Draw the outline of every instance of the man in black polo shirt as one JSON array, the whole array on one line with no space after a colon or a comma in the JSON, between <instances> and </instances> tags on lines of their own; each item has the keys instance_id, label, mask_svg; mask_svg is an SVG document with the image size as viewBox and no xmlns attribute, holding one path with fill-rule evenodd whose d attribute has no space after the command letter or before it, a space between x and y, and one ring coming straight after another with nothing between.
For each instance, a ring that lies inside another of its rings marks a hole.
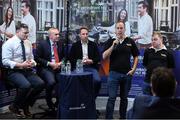
<instances>
[{"instance_id":1,"label":"man in black polo shirt","mask_svg":"<svg viewBox=\"0 0 180 120\"><path fill-rule=\"evenodd\" d=\"M146 68L147 69L145 79L143 85L143 93L145 94L152 95L151 91L150 82L150 78L153 70L158 67L161 67L174 68L175 65L174 60L173 53L172 55L171 51L167 50L167 49L163 43L163 39L161 34L157 32L155 32L153 33L152 42L152 47L149 48L145 50L144 54L143 63L143 64Z\"/></svg>"},{"instance_id":2,"label":"man in black polo shirt","mask_svg":"<svg viewBox=\"0 0 180 120\"><path fill-rule=\"evenodd\" d=\"M108 40L107 44L106 44L104 53L103 54L103 59L110 59L110 71L108 79L108 92L109 96L106 108L106 119L111 119L113 118L114 106L117 94L117 91L120 84L120 99L121 97L119 112L121 118L125 118L126 116L126 112L128 101L127 99L129 90L130 90L131 84L132 75L134 74L138 61L138 57L139 53L138 49L134 41L130 38L125 36L125 27L124 23L120 21L121 22L117 22L115 27L116 39L112 39ZM131 55L133 56L134 60L132 67L131 69L131 65L130 58L131 60Z\"/></svg>"}]
</instances>

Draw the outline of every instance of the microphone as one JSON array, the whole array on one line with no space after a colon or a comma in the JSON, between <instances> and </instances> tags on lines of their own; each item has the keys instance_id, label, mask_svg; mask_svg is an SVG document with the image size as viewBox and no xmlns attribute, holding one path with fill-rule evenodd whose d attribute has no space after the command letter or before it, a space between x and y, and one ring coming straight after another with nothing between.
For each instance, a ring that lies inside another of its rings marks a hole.
<instances>
[{"instance_id":1,"label":"microphone","mask_svg":"<svg viewBox=\"0 0 180 120\"><path fill-rule=\"evenodd\" d=\"M114 43L114 45L113 50L117 49L118 44L116 43Z\"/></svg>"}]
</instances>

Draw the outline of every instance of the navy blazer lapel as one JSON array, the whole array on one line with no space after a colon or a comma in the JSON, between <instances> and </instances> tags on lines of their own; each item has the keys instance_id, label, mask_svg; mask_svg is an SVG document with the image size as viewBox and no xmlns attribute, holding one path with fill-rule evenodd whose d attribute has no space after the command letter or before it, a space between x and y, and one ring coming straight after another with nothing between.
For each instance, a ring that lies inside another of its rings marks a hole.
<instances>
[{"instance_id":1,"label":"navy blazer lapel","mask_svg":"<svg viewBox=\"0 0 180 120\"><path fill-rule=\"evenodd\" d=\"M87 45L88 49L88 56L89 58L90 54L91 45L89 40Z\"/></svg>"},{"instance_id":2,"label":"navy blazer lapel","mask_svg":"<svg viewBox=\"0 0 180 120\"><path fill-rule=\"evenodd\" d=\"M80 57L83 58L83 57L82 44L80 40L79 43L79 47L78 45L80 53Z\"/></svg>"},{"instance_id":3,"label":"navy blazer lapel","mask_svg":"<svg viewBox=\"0 0 180 120\"><path fill-rule=\"evenodd\" d=\"M59 60L60 60L64 59L62 58L63 56L61 55L65 53L62 52L64 52L63 47L63 43L59 41L57 43L57 47Z\"/></svg>"},{"instance_id":4,"label":"navy blazer lapel","mask_svg":"<svg viewBox=\"0 0 180 120\"><path fill-rule=\"evenodd\" d=\"M50 40L51 39L47 39L47 51L50 52L50 61L52 57L51 45ZM45 51L44 50L44 52L45 52Z\"/></svg>"}]
</instances>

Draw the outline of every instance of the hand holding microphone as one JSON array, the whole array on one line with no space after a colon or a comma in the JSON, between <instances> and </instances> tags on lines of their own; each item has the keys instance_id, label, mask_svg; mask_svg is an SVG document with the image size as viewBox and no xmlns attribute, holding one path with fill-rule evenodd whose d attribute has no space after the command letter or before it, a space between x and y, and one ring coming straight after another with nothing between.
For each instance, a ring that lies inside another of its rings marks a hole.
<instances>
[{"instance_id":1,"label":"hand holding microphone","mask_svg":"<svg viewBox=\"0 0 180 120\"><path fill-rule=\"evenodd\" d=\"M119 39L118 41L117 39L113 41L113 49L116 49L118 44L119 44Z\"/></svg>"}]
</instances>

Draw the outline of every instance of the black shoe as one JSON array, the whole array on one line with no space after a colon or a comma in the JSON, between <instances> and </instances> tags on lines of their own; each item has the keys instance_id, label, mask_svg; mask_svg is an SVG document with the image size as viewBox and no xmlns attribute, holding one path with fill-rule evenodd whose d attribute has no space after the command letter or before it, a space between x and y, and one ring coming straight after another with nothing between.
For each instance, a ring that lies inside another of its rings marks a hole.
<instances>
[{"instance_id":1,"label":"black shoe","mask_svg":"<svg viewBox=\"0 0 180 120\"><path fill-rule=\"evenodd\" d=\"M50 111L55 111L55 104L54 106L53 102L48 102L47 104L49 109L47 110Z\"/></svg>"},{"instance_id":2,"label":"black shoe","mask_svg":"<svg viewBox=\"0 0 180 120\"><path fill-rule=\"evenodd\" d=\"M18 111L20 110L16 107L15 106L14 104L11 104L9 107L10 112L14 113L17 117L21 118L25 118L25 117L22 113L21 115L21 111Z\"/></svg>"},{"instance_id":3,"label":"black shoe","mask_svg":"<svg viewBox=\"0 0 180 120\"><path fill-rule=\"evenodd\" d=\"M52 107L49 107L48 111L50 112L54 112L55 111L55 107L54 106L50 106Z\"/></svg>"},{"instance_id":4,"label":"black shoe","mask_svg":"<svg viewBox=\"0 0 180 120\"><path fill-rule=\"evenodd\" d=\"M54 103L54 106L57 110L59 103L59 101L57 101Z\"/></svg>"},{"instance_id":5,"label":"black shoe","mask_svg":"<svg viewBox=\"0 0 180 120\"><path fill-rule=\"evenodd\" d=\"M96 110L96 118L99 118L100 114L100 111L98 110Z\"/></svg>"}]
</instances>

